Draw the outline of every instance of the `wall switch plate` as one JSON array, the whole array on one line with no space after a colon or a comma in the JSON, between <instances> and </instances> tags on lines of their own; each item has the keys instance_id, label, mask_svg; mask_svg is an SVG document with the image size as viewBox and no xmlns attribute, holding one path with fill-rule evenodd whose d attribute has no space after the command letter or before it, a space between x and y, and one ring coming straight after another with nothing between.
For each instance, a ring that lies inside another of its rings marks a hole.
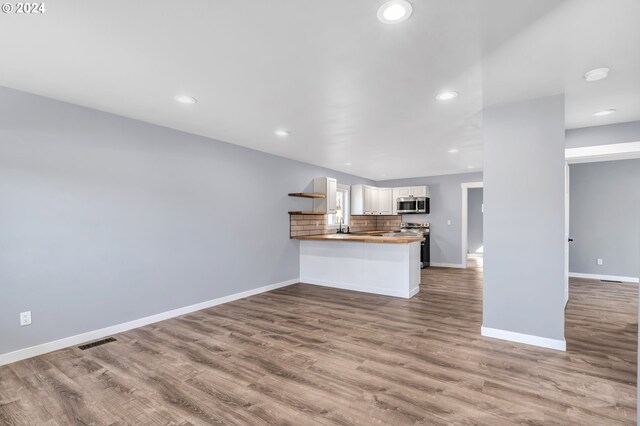
<instances>
[{"instance_id":1,"label":"wall switch plate","mask_svg":"<svg viewBox=\"0 0 640 426\"><path fill-rule=\"evenodd\" d=\"M598 258L597 261L597 265L603 265L603 260L602 258Z\"/></svg>"},{"instance_id":2,"label":"wall switch plate","mask_svg":"<svg viewBox=\"0 0 640 426\"><path fill-rule=\"evenodd\" d=\"M27 311L25 312L21 312L20 315L20 326L26 326L31 324L32 322L31 315L31 311Z\"/></svg>"}]
</instances>

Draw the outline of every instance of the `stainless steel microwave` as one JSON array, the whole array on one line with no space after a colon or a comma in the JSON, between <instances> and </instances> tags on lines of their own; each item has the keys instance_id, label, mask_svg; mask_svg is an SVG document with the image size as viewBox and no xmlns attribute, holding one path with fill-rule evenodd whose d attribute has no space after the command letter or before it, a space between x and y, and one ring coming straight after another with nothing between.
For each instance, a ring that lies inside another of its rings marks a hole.
<instances>
[{"instance_id":1,"label":"stainless steel microwave","mask_svg":"<svg viewBox=\"0 0 640 426\"><path fill-rule=\"evenodd\" d=\"M429 197L412 197L407 197L397 198L396 202L397 204L397 214L425 214L429 213Z\"/></svg>"}]
</instances>

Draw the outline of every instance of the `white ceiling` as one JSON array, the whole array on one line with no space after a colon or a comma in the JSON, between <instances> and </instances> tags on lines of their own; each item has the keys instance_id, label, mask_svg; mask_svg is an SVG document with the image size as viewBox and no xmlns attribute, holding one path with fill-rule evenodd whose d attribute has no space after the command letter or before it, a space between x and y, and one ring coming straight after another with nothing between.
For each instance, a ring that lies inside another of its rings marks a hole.
<instances>
[{"instance_id":1,"label":"white ceiling","mask_svg":"<svg viewBox=\"0 0 640 426\"><path fill-rule=\"evenodd\" d=\"M334 0L312 1L288 0L195 0L184 2L161 0L59 1L47 2L45 15L0 15L1 85L237 144L377 180L472 171L482 169L482 106L566 92L566 125L571 128L640 120L640 2L636 0L571 0L413 0L413 16L402 24L384 25L375 18L381 0ZM587 84L581 77L589 69L606 66L612 69L609 79ZM436 101L435 95L446 88L460 92L459 98L446 102ZM176 104L172 96L185 93L200 100L193 106ZM595 118L593 111L616 108L617 115ZM279 127L293 132L288 138L277 137L272 132ZM446 152L451 148L461 149L456 155Z\"/></svg>"}]
</instances>

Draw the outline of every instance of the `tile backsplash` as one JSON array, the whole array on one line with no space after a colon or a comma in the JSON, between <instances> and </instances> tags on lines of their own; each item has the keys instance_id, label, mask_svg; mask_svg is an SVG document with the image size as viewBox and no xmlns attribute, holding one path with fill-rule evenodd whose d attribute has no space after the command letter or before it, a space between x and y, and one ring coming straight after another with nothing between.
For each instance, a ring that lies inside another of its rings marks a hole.
<instances>
[{"instance_id":1,"label":"tile backsplash","mask_svg":"<svg viewBox=\"0 0 640 426\"><path fill-rule=\"evenodd\" d=\"M329 234L336 232L335 228L330 228L327 223L328 215L290 215L290 237ZM351 232L370 231L377 230L384 231L399 230L402 218L398 215L386 215L380 216L365 215L361 216L351 216L349 225Z\"/></svg>"},{"instance_id":2,"label":"tile backsplash","mask_svg":"<svg viewBox=\"0 0 640 426\"><path fill-rule=\"evenodd\" d=\"M382 216L376 216L376 230L382 230L386 231L395 230L399 230L403 218L399 215L384 215Z\"/></svg>"},{"instance_id":3,"label":"tile backsplash","mask_svg":"<svg viewBox=\"0 0 640 426\"><path fill-rule=\"evenodd\" d=\"M376 230L376 222L377 216L366 215L368 216L351 216L349 225L351 231L356 232L361 231Z\"/></svg>"},{"instance_id":4,"label":"tile backsplash","mask_svg":"<svg viewBox=\"0 0 640 426\"><path fill-rule=\"evenodd\" d=\"M335 232L335 231L329 228L327 224L327 215L290 215L290 237L327 234Z\"/></svg>"}]
</instances>

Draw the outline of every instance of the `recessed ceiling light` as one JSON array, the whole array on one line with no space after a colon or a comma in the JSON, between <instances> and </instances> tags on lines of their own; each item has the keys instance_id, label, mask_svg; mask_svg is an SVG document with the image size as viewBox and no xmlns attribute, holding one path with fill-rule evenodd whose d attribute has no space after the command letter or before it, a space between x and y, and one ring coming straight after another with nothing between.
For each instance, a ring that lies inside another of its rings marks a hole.
<instances>
[{"instance_id":1,"label":"recessed ceiling light","mask_svg":"<svg viewBox=\"0 0 640 426\"><path fill-rule=\"evenodd\" d=\"M180 103L187 104L193 104L197 103L197 100L193 97L186 95L176 95L174 98L174 100Z\"/></svg>"},{"instance_id":2,"label":"recessed ceiling light","mask_svg":"<svg viewBox=\"0 0 640 426\"><path fill-rule=\"evenodd\" d=\"M353 164L349 162L347 162L346 161L345 166L350 166Z\"/></svg>"},{"instance_id":3,"label":"recessed ceiling light","mask_svg":"<svg viewBox=\"0 0 640 426\"><path fill-rule=\"evenodd\" d=\"M606 109L608 110L604 110L593 113L593 116L598 116L596 117L609 115L614 113L617 111L614 109Z\"/></svg>"},{"instance_id":4,"label":"recessed ceiling light","mask_svg":"<svg viewBox=\"0 0 640 426\"><path fill-rule=\"evenodd\" d=\"M458 153L459 151L459 149L455 148L451 148L453 149L449 149L448 152L453 154L454 153Z\"/></svg>"},{"instance_id":5,"label":"recessed ceiling light","mask_svg":"<svg viewBox=\"0 0 640 426\"><path fill-rule=\"evenodd\" d=\"M590 82L597 81L603 79L607 77L609 72L609 68L598 68L585 73L584 77L586 81Z\"/></svg>"},{"instance_id":6,"label":"recessed ceiling light","mask_svg":"<svg viewBox=\"0 0 640 426\"><path fill-rule=\"evenodd\" d=\"M405 0L392 0L385 3L378 9L377 16L380 21L386 24L395 24L400 23L408 19L412 13L412 4Z\"/></svg>"},{"instance_id":7,"label":"recessed ceiling light","mask_svg":"<svg viewBox=\"0 0 640 426\"><path fill-rule=\"evenodd\" d=\"M452 91L448 91L446 92L442 92L440 93L435 97L439 100L448 100L456 98L459 94L458 92Z\"/></svg>"},{"instance_id":8,"label":"recessed ceiling light","mask_svg":"<svg viewBox=\"0 0 640 426\"><path fill-rule=\"evenodd\" d=\"M274 131L275 135L282 137L286 137L290 135L291 133L288 131L283 129L279 129Z\"/></svg>"}]
</instances>

